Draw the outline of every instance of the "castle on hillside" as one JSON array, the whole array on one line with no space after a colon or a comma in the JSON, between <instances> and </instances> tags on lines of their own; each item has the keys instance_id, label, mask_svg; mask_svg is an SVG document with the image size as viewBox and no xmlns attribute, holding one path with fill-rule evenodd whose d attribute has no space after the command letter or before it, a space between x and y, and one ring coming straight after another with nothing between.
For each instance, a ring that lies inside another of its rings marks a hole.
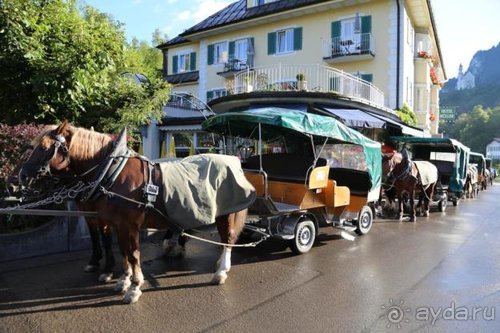
<instances>
[{"instance_id":1,"label":"castle on hillside","mask_svg":"<svg viewBox=\"0 0 500 333\"><path fill-rule=\"evenodd\" d=\"M457 76L456 90L471 89L475 87L475 77L469 70L464 76L463 70L463 66L464 65L460 64L459 69L458 78Z\"/></svg>"}]
</instances>

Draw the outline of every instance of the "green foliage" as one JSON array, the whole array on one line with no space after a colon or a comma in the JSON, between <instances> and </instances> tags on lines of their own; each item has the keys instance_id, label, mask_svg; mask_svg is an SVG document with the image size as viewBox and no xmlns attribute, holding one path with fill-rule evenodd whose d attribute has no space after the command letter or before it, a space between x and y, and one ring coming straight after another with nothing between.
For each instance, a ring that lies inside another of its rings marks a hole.
<instances>
[{"instance_id":1,"label":"green foliage","mask_svg":"<svg viewBox=\"0 0 500 333\"><path fill-rule=\"evenodd\" d=\"M416 126L417 124L417 119L415 114L406 103L405 103L401 109L396 109L397 114L403 122L407 124L412 126Z\"/></svg>"},{"instance_id":2,"label":"green foliage","mask_svg":"<svg viewBox=\"0 0 500 333\"><path fill-rule=\"evenodd\" d=\"M56 123L66 119L77 125L87 127L93 126L97 130L104 130L103 124L122 124L129 119L133 126L159 116L158 111L148 114L155 108L160 111L168 86L156 82L160 72L161 52L142 42L127 46L121 24L88 5L78 9L76 0L11 0L0 2L0 103L6 124L15 124L24 122L47 123ZM124 72L143 73L152 79L152 84L139 85L120 78ZM159 32L152 36L159 40Z\"/></svg>"},{"instance_id":3,"label":"green foliage","mask_svg":"<svg viewBox=\"0 0 500 333\"><path fill-rule=\"evenodd\" d=\"M453 125L443 125L442 131L445 131L447 136L455 138L471 148L474 151L484 153L486 145L496 137L500 137L500 105L494 108L484 108L480 105L473 108L472 112L466 113L462 113L458 118Z\"/></svg>"}]
</instances>

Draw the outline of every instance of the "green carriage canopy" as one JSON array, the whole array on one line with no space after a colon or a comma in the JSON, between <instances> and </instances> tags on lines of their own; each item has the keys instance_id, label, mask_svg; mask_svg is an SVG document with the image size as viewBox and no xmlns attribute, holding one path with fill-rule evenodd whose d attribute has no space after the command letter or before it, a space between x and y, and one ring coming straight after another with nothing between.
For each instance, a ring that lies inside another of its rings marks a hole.
<instances>
[{"instance_id":1,"label":"green carriage canopy","mask_svg":"<svg viewBox=\"0 0 500 333\"><path fill-rule=\"evenodd\" d=\"M406 137L389 137L392 141L410 145L415 148L421 151L445 152L454 153L456 154L454 168L450 180L449 189L453 192L458 193L462 191L464 186L467 172L470 152L470 148L455 139L447 138L432 138Z\"/></svg>"},{"instance_id":2,"label":"green carriage canopy","mask_svg":"<svg viewBox=\"0 0 500 333\"><path fill-rule=\"evenodd\" d=\"M485 166L486 164L486 160L483 154L475 152L470 152L469 161L470 163L474 163L477 164L480 175L484 173Z\"/></svg>"},{"instance_id":3,"label":"green carriage canopy","mask_svg":"<svg viewBox=\"0 0 500 333\"><path fill-rule=\"evenodd\" d=\"M360 133L344 125L334 118L278 107L264 107L247 111L223 113L212 117L201 124L203 130L229 136L249 138L259 140L258 124L261 124L261 134L263 140L274 138L278 135L285 135L291 132L314 138L316 142L321 143L328 137L334 143L343 143L354 144L362 146L371 182L371 190L378 188L381 183L381 144L366 137Z\"/></svg>"}]
</instances>

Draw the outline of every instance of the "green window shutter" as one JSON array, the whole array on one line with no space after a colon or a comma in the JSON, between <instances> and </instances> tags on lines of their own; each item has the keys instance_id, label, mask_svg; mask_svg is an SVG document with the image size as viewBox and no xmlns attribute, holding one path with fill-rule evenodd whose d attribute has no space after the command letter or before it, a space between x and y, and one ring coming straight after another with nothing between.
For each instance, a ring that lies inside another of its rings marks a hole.
<instances>
[{"instance_id":1,"label":"green window shutter","mask_svg":"<svg viewBox=\"0 0 500 333\"><path fill-rule=\"evenodd\" d=\"M367 81L371 83L373 83L373 74L362 74L361 77L361 79Z\"/></svg>"},{"instance_id":2,"label":"green window shutter","mask_svg":"<svg viewBox=\"0 0 500 333\"><path fill-rule=\"evenodd\" d=\"M367 15L369 16L365 16L361 17L361 33L371 33L372 25L371 15Z\"/></svg>"},{"instance_id":3,"label":"green window shutter","mask_svg":"<svg viewBox=\"0 0 500 333\"><path fill-rule=\"evenodd\" d=\"M212 44L210 45L208 45L208 65L212 65L214 62L214 45Z\"/></svg>"},{"instance_id":4,"label":"green window shutter","mask_svg":"<svg viewBox=\"0 0 500 333\"><path fill-rule=\"evenodd\" d=\"M302 48L302 36L303 28L301 27L297 28L294 28L294 45L293 49L296 50L301 50Z\"/></svg>"},{"instance_id":5,"label":"green window shutter","mask_svg":"<svg viewBox=\"0 0 500 333\"><path fill-rule=\"evenodd\" d=\"M228 59L234 59L235 55L234 52L235 54L235 42L233 41L231 42L229 42L228 51Z\"/></svg>"},{"instance_id":6,"label":"green window shutter","mask_svg":"<svg viewBox=\"0 0 500 333\"><path fill-rule=\"evenodd\" d=\"M339 21L335 21L331 23L331 34L332 38L336 37L340 37L341 33L341 22Z\"/></svg>"},{"instance_id":7,"label":"green window shutter","mask_svg":"<svg viewBox=\"0 0 500 333\"><path fill-rule=\"evenodd\" d=\"M361 40L360 42L361 52L366 52L370 51L371 47L370 48L371 27L371 16L363 16L361 19Z\"/></svg>"},{"instance_id":8,"label":"green window shutter","mask_svg":"<svg viewBox=\"0 0 500 333\"><path fill-rule=\"evenodd\" d=\"M268 33L268 55L271 55L276 53L276 33L274 32L270 33Z\"/></svg>"},{"instance_id":9,"label":"green window shutter","mask_svg":"<svg viewBox=\"0 0 500 333\"><path fill-rule=\"evenodd\" d=\"M190 55L190 70L192 71L196 70L196 52L192 52Z\"/></svg>"},{"instance_id":10,"label":"green window shutter","mask_svg":"<svg viewBox=\"0 0 500 333\"><path fill-rule=\"evenodd\" d=\"M173 69L173 74L177 74L178 72L178 56L176 55L174 56L173 57L172 63Z\"/></svg>"},{"instance_id":11,"label":"green window shutter","mask_svg":"<svg viewBox=\"0 0 500 333\"><path fill-rule=\"evenodd\" d=\"M207 91L206 95L207 97L207 102L211 100L213 97L213 91Z\"/></svg>"}]
</instances>

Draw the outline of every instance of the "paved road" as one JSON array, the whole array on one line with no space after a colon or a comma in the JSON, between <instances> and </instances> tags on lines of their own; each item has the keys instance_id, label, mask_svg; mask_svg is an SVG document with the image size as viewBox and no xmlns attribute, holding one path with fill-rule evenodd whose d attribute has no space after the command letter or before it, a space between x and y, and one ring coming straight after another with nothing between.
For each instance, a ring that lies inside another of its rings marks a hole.
<instances>
[{"instance_id":1,"label":"paved road","mask_svg":"<svg viewBox=\"0 0 500 333\"><path fill-rule=\"evenodd\" d=\"M446 213L434 212L429 219L420 218L416 224L384 220L378 221L369 234L352 242L342 239L331 229L322 229L317 244L307 255L295 256L280 242L267 242L254 249L237 249L233 255L233 267L225 286L209 285L218 249L194 241L190 242L186 258L167 261L160 257L160 249L152 244L143 244L143 267L147 280L143 296L137 304L125 306L113 291L113 286L96 284L97 274L81 272L87 260L87 252L58 255L0 264L0 332L306 332L500 332L500 244L499 212L500 185L496 185L475 199L463 202L457 207L450 206Z\"/></svg>"}]
</instances>

